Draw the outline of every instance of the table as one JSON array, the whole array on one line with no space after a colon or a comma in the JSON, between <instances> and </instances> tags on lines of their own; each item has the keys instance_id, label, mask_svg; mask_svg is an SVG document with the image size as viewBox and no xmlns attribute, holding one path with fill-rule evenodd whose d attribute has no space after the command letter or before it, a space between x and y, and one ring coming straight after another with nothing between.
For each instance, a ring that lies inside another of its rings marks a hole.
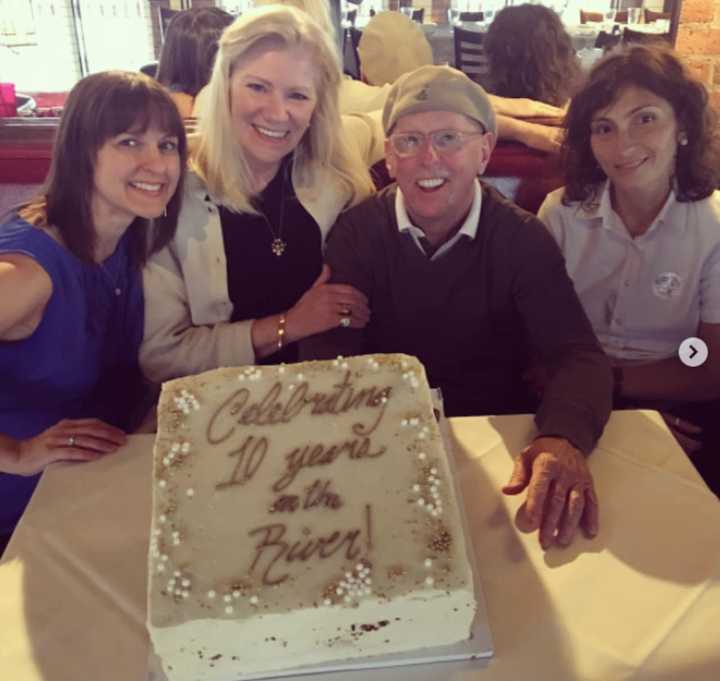
<instances>
[{"instance_id":1,"label":"table","mask_svg":"<svg viewBox=\"0 0 720 681\"><path fill-rule=\"evenodd\" d=\"M655 412L614 412L591 463L601 503L601 534L593 541L581 539L568 549L541 552L535 535L521 534L512 523L522 499L502 496L498 490L510 475L513 456L534 433L530 415L450 419L449 430L482 580L496 652L490 663L466 662L370 672L301 677L305 681L570 681L711 681L720 678L720 504L702 482ZM145 559L150 512L151 435L138 435L121 452L90 464L59 464L47 470L0 566L0 678L10 681L147 681L148 645L145 629Z\"/></svg>"}]
</instances>

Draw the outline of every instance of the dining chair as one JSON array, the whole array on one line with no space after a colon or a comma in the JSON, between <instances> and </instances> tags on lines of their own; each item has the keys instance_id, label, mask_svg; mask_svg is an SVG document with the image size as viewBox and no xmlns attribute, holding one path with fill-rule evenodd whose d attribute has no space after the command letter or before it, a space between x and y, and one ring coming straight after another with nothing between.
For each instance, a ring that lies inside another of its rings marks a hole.
<instances>
[{"instance_id":1,"label":"dining chair","mask_svg":"<svg viewBox=\"0 0 720 681\"><path fill-rule=\"evenodd\" d=\"M600 23L604 22L605 18L604 14L601 12L589 11L580 9L580 24L593 23Z\"/></svg>"},{"instance_id":2,"label":"dining chair","mask_svg":"<svg viewBox=\"0 0 720 681\"><path fill-rule=\"evenodd\" d=\"M344 29L343 44L343 72L356 80L361 78L360 60L358 50L358 45L363 32L353 26L350 26Z\"/></svg>"},{"instance_id":3,"label":"dining chair","mask_svg":"<svg viewBox=\"0 0 720 681\"><path fill-rule=\"evenodd\" d=\"M623 35L622 42L625 44L631 43L640 44L661 44L666 43L672 45L672 42L669 33L649 33L635 30L625 27L623 30Z\"/></svg>"},{"instance_id":4,"label":"dining chair","mask_svg":"<svg viewBox=\"0 0 720 681\"><path fill-rule=\"evenodd\" d=\"M484 14L483 11L461 11L458 16L458 21L462 23L467 22L482 22L484 18Z\"/></svg>"},{"instance_id":5,"label":"dining chair","mask_svg":"<svg viewBox=\"0 0 720 681\"><path fill-rule=\"evenodd\" d=\"M665 20L670 21L672 16L670 12L665 12L652 10L644 7L644 17L645 23L651 23L655 21L661 20Z\"/></svg>"},{"instance_id":6,"label":"dining chair","mask_svg":"<svg viewBox=\"0 0 720 681\"><path fill-rule=\"evenodd\" d=\"M482 44L484 36L483 32L469 30L455 25L454 30L454 45L455 67L467 75L473 80L485 86L490 73L489 61Z\"/></svg>"}]
</instances>

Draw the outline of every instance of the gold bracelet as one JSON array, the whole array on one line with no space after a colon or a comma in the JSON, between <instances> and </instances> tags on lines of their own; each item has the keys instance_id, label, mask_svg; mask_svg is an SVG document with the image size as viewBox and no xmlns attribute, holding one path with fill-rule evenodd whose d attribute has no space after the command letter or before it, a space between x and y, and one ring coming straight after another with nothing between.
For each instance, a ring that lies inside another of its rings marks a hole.
<instances>
[{"instance_id":1,"label":"gold bracelet","mask_svg":"<svg viewBox=\"0 0 720 681\"><path fill-rule=\"evenodd\" d=\"M278 351L282 349L284 344L284 339L286 331L287 313L283 312L280 317L278 322L277 331L277 349Z\"/></svg>"}]
</instances>

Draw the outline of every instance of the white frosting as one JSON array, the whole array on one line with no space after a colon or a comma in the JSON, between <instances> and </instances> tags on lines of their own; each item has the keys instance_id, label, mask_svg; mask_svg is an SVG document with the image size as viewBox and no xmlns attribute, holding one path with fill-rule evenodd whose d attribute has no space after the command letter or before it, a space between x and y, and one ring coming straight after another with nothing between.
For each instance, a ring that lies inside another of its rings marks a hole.
<instances>
[{"instance_id":1,"label":"white frosting","mask_svg":"<svg viewBox=\"0 0 720 681\"><path fill-rule=\"evenodd\" d=\"M149 563L149 632L169 681L211 681L332 660L374 655L453 643L468 637L476 606L459 511L423 368L415 358L403 355L379 355L274 367L222 369L164 384L159 406L159 425L154 454L153 509Z\"/></svg>"}]
</instances>

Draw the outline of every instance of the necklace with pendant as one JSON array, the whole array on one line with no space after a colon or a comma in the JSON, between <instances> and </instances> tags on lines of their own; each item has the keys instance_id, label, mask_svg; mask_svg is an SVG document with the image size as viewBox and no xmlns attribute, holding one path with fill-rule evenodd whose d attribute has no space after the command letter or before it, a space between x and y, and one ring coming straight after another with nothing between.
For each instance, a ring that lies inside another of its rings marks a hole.
<instances>
[{"instance_id":1,"label":"necklace with pendant","mask_svg":"<svg viewBox=\"0 0 720 681\"><path fill-rule=\"evenodd\" d=\"M276 233L270 220L264 212L262 214L272 237L271 246L271 252L277 257L281 257L285 252L287 247L287 243L282 237L285 206L285 184L287 177L284 170L281 169L282 176L281 181L281 190L280 205L278 229Z\"/></svg>"},{"instance_id":2,"label":"necklace with pendant","mask_svg":"<svg viewBox=\"0 0 720 681\"><path fill-rule=\"evenodd\" d=\"M119 284L120 274L116 277L112 277L110 273L107 269L103 263L98 263L100 270L103 274L110 286L115 296L119 296L122 294L122 290Z\"/></svg>"}]
</instances>

